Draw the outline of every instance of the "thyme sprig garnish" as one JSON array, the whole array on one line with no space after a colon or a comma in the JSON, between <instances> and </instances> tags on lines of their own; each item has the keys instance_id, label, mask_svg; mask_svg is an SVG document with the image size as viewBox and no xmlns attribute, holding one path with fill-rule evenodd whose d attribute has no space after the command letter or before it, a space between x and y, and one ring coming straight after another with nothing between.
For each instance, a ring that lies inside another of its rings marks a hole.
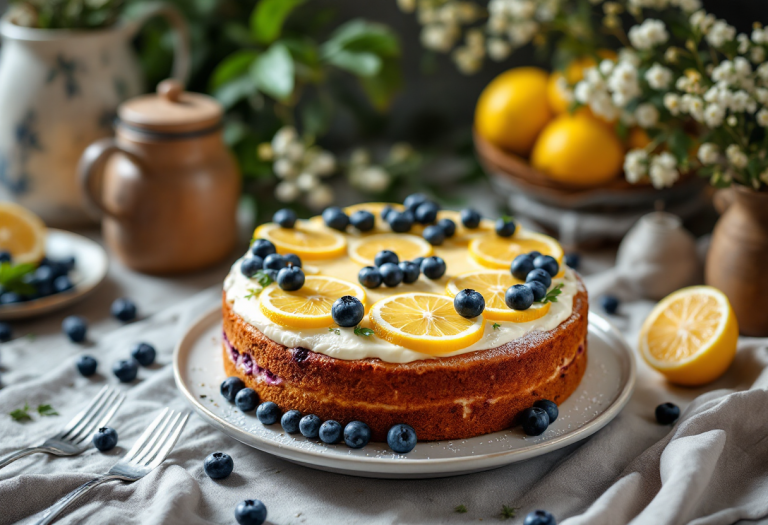
<instances>
[{"instance_id":1,"label":"thyme sprig garnish","mask_svg":"<svg viewBox=\"0 0 768 525\"><path fill-rule=\"evenodd\" d=\"M539 301L541 304L545 304L549 302L558 302L558 296L562 294L563 283L560 283L552 289L548 291L544 298Z\"/></svg>"}]
</instances>

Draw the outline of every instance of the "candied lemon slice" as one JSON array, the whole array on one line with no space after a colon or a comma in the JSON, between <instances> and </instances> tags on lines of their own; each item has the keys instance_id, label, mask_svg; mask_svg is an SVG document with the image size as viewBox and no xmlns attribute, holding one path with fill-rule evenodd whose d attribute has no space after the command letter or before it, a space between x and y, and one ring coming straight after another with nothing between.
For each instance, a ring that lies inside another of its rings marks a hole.
<instances>
[{"instance_id":1,"label":"candied lemon slice","mask_svg":"<svg viewBox=\"0 0 768 525\"><path fill-rule=\"evenodd\" d=\"M254 234L254 238L263 238L272 242L279 253L294 253L303 259L312 260L330 259L342 256L346 249L346 240L343 235L323 226L311 225L304 221L299 221L294 228L283 228L274 223L267 223L257 228Z\"/></svg>"},{"instance_id":2,"label":"candied lemon slice","mask_svg":"<svg viewBox=\"0 0 768 525\"><path fill-rule=\"evenodd\" d=\"M710 382L724 373L733 361L737 347L738 331L737 319L726 296L720 290L707 286L694 286L676 291L658 303L643 324L639 340L639 350L646 362L674 383L693 386Z\"/></svg>"},{"instance_id":3,"label":"candied lemon slice","mask_svg":"<svg viewBox=\"0 0 768 525\"><path fill-rule=\"evenodd\" d=\"M0 204L0 250L11 252L13 263L35 263L41 260L45 253L46 227L42 220L32 212L17 204L7 202Z\"/></svg>"},{"instance_id":4,"label":"candied lemon slice","mask_svg":"<svg viewBox=\"0 0 768 525\"><path fill-rule=\"evenodd\" d=\"M360 286L332 277L317 275L308 275L302 288L296 291L285 291L281 289L274 283L266 287L259 296L260 307L264 315L273 322L291 328L319 328L328 327L334 324L331 314L331 309L334 302L342 296L354 296L364 303L366 298L365 292Z\"/></svg>"},{"instance_id":5,"label":"candied lemon slice","mask_svg":"<svg viewBox=\"0 0 768 525\"><path fill-rule=\"evenodd\" d=\"M375 331L380 338L415 351L436 355L443 355L469 346L480 340L484 332L484 321L482 316L472 319L463 318L455 311L452 299L446 296L427 293L416 292L394 295L380 300L372 306L369 315Z\"/></svg>"},{"instance_id":6,"label":"candied lemon slice","mask_svg":"<svg viewBox=\"0 0 768 525\"><path fill-rule=\"evenodd\" d=\"M449 238L452 242L465 245L475 238L481 237L490 232L494 232L494 221L487 219L482 219L478 227L473 229L470 229L463 226L460 212L452 210L440 210L437 215L438 220L445 218L451 219L456 225L456 231L453 237Z\"/></svg>"},{"instance_id":7,"label":"candied lemon slice","mask_svg":"<svg viewBox=\"0 0 768 525\"><path fill-rule=\"evenodd\" d=\"M383 250L390 250L397 254L401 261L411 260L417 257L427 257L433 254L432 246L423 238L407 234L379 234L375 235L371 235L350 243L349 252L350 258L363 265L374 265L374 259L377 253Z\"/></svg>"},{"instance_id":8,"label":"candied lemon slice","mask_svg":"<svg viewBox=\"0 0 768 525\"><path fill-rule=\"evenodd\" d=\"M563 251L557 240L545 235L520 229L511 237L505 238L492 233L473 239L469 244L468 248L470 256L481 265L489 268L508 269L513 259L520 254L536 251L554 257L562 268Z\"/></svg>"}]
</instances>

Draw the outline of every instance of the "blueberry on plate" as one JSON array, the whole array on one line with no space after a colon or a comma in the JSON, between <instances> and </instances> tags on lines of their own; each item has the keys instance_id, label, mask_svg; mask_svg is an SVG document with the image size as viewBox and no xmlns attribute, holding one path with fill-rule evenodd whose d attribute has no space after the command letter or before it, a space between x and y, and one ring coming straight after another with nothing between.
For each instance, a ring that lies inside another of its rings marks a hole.
<instances>
[{"instance_id":1,"label":"blueberry on plate","mask_svg":"<svg viewBox=\"0 0 768 525\"><path fill-rule=\"evenodd\" d=\"M579 269L581 259L579 254L575 252L571 252L564 255L564 261L567 266L575 270Z\"/></svg>"},{"instance_id":2,"label":"blueberry on plate","mask_svg":"<svg viewBox=\"0 0 768 525\"><path fill-rule=\"evenodd\" d=\"M548 255L541 255L536 257L533 261L534 267L538 269L542 269L548 272L551 277L555 277L559 271L559 265L556 259Z\"/></svg>"},{"instance_id":3,"label":"blueberry on plate","mask_svg":"<svg viewBox=\"0 0 768 525\"><path fill-rule=\"evenodd\" d=\"M299 432L299 423L302 418L302 414L297 410L290 410L283 414L280 421L281 425L285 432L289 434L293 434Z\"/></svg>"},{"instance_id":4,"label":"blueberry on plate","mask_svg":"<svg viewBox=\"0 0 768 525\"><path fill-rule=\"evenodd\" d=\"M129 298L117 298L112 304L110 310L112 315L119 320L125 322L132 321L137 316L137 309L135 304Z\"/></svg>"},{"instance_id":5,"label":"blueberry on plate","mask_svg":"<svg viewBox=\"0 0 768 525\"><path fill-rule=\"evenodd\" d=\"M421 270L421 265L424 259L424 257L418 257L413 259L410 261L414 264Z\"/></svg>"},{"instance_id":6,"label":"blueberry on plate","mask_svg":"<svg viewBox=\"0 0 768 525\"><path fill-rule=\"evenodd\" d=\"M311 439L316 439L319 435L319 431L322 421L317 415L309 414L301 418L299 425L299 430L304 437Z\"/></svg>"},{"instance_id":7,"label":"blueberry on plate","mask_svg":"<svg viewBox=\"0 0 768 525\"><path fill-rule=\"evenodd\" d=\"M108 451L114 448L118 441L118 435L115 429L108 427L100 427L93 435L92 440L95 448L102 452Z\"/></svg>"},{"instance_id":8,"label":"blueberry on plate","mask_svg":"<svg viewBox=\"0 0 768 525\"><path fill-rule=\"evenodd\" d=\"M283 268L278 271L276 281L278 285L282 290L289 291L295 291L301 289L305 282L305 275L301 268L296 266L291 266L289 267Z\"/></svg>"},{"instance_id":9,"label":"blueberry on plate","mask_svg":"<svg viewBox=\"0 0 768 525\"><path fill-rule=\"evenodd\" d=\"M408 210L402 211L392 210L387 217L387 221L392 231L398 233L404 233L410 231L415 220L412 213Z\"/></svg>"},{"instance_id":10,"label":"blueberry on plate","mask_svg":"<svg viewBox=\"0 0 768 525\"><path fill-rule=\"evenodd\" d=\"M366 266L359 271L358 275L358 279L361 285L365 287L370 289L377 288L382 284L382 277L377 267L370 266Z\"/></svg>"},{"instance_id":11,"label":"blueberry on plate","mask_svg":"<svg viewBox=\"0 0 768 525\"><path fill-rule=\"evenodd\" d=\"M672 403L667 402L657 406L655 410L655 416L659 424L664 425L669 425L674 423L680 416L680 411L679 407Z\"/></svg>"},{"instance_id":12,"label":"blueberry on plate","mask_svg":"<svg viewBox=\"0 0 768 525\"><path fill-rule=\"evenodd\" d=\"M423 224L430 224L434 223L437 217L437 214L440 208L435 202L428 201L419 205L415 210L414 215L416 222Z\"/></svg>"},{"instance_id":13,"label":"blueberry on plate","mask_svg":"<svg viewBox=\"0 0 768 525\"><path fill-rule=\"evenodd\" d=\"M257 407L256 414L257 419L264 425L272 425L280 420L282 414L278 405L273 402L263 402Z\"/></svg>"},{"instance_id":14,"label":"blueberry on plate","mask_svg":"<svg viewBox=\"0 0 768 525\"><path fill-rule=\"evenodd\" d=\"M94 375L97 369L98 364L96 359L89 355L83 355L78 358L76 364L77 368L80 374L87 377Z\"/></svg>"},{"instance_id":15,"label":"blueberry on plate","mask_svg":"<svg viewBox=\"0 0 768 525\"><path fill-rule=\"evenodd\" d=\"M238 392L244 388L245 388L245 384L240 378L233 376L227 378L221 383L220 387L220 391L222 395L225 399L231 403L235 403L235 398Z\"/></svg>"},{"instance_id":16,"label":"blueberry on plate","mask_svg":"<svg viewBox=\"0 0 768 525\"><path fill-rule=\"evenodd\" d=\"M381 250L376 254L374 258L374 262L375 266L379 267L386 263L399 264L399 258L396 253L389 250Z\"/></svg>"},{"instance_id":17,"label":"blueberry on plate","mask_svg":"<svg viewBox=\"0 0 768 525\"><path fill-rule=\"evenodd\" d=\"M404 207L412 212L413 212L422 204L429 201L427 196L421 193L415 193L406 197L403 203Z\"/></svg>"},{"instance_id":18,"label":"blueberry on plate","mask_svg":"<svg viewBox=\"0 0 768 525\"><path fill-rule=\"evenodd\" d=\"M551 275L546 270L540 269L533 269L526 277L526 282L534 281L538 281L548 288L551 285L552 279Z\"/></svg>"},{"instance_id":19,"label":"blueberry on plate","mask_svg":"<svg viewBox=\"0 0 768 525\"><path fill-rule=\"evenodd\" d=\"M67 316L62 323L62 329L72 342L79 343L85 341L87 333L87 323L85 319L79 316Z\"/></svg>"},{"instance_id":20,"label":"blueberry on plate","mask_svg":"<svg viewBox=\"0 0 768 525\"><path fill-rule=\"evenodd\" d=\"M273 216L272 221L278 225L283 228L293 228L295 225L297 219L297 215L293 210L288 208L284 208L279 210L275 212Z\"/></svg>"},{"instance_id":21,"label":"blueberry on plate","mask_svg":"<svg viewBox=\"0 0 768 525\"><path fill-rule=\"evenodd\" d=\"M146 367L154 363L156 356L156 351L154 347L147 343L142 342L135 344L131 351L131 356L141 365Z\"/></svg>"},{"instance_id":22,"label":"blueberry on plate","mask_svg":"<svg viewBox=\"0 0 768 525\"><path fill-rule=\"evenodd\" d=\"M537 407L532 407L524 410L521 416L521 422L523 430L528 436L537 436L543 433L549 425L549 417L546 411Z\"/></svg>"},{"instance_id":23,"label":"blueberry on plate","mask_svg":"<svg viewBox=\"0 0 768 525\"><path fill-rule=\"evenodd\" d=\"M334 420L329 420L322 423L319 430L319 437L322 442L328 444L333 444L338 443L341 439L343 430L341 424Z\"/></svg>"},{"instance_id":24,"label":"blueberry on plate","mask_svg":"<svg viewBox=\"0 0 768 525\"><path fill-rule=\"evenodd\" d=\"M237 408L244 412L248 412L254 410L258 404L259 400L257 393L252 389L247 387L240 390L235 397L235 404Z\"/></svg>"},{"instance_id":25,"label":"blueberry on plate","mask_svg":"<svg viewBox=\"0 0 768 525\"><path fill-rule=\"evenodd\" d=\"M322 216L326 226L341 231L345 231L349 223L349 217L338 207L328 207L323 211Z\"/></svg>"},{"instance_id":26,"label":"blueberry on plate","mask_svg":"<svg viewBox=\"0 0 768 525\"><path fill-rule=\"evenodd\" d=\"M373 229L375 225L375 216L371 212L364 210L359 210L350 215L350 222L354 228L356 228L358 231L365 232L369 231Z\"/></svg>"},{"instance_id":27,"label":"blueberry on plate","mask_svg":"<svg viewBox=\"0 0 768 525\"><path fill-rule=\"evenodd\" d=\"M512 262L510 268L513 277L520 280L525 280L529 272L531 272L534 268L533 258L528 254L520 254Z\"/></svg>"},{"instance_id":28,"label":"blueberry on plate","mask_svg":"<svg viewBox=\"0 0 768 525\"><path fill-rule=\"evenodd\" d=\"M507 238L512 236L516 230L516 226L515 222L511 220L507 220L503 218L499 218L495 224L495 231L498 236Z\"/></svg>"},{"instance_id":29,"label":"blueberry on plate","mask_svg":"<svg viewBox=\"0 0 768 525\"><path fill-rule=\"evenodd\" d=\"M534 402L533 406L539 408L543 409L547 414L549 418L549 424L553 423L557 418L559 414L559 410L557 404L552 401L545 399L541 399Z\"/></svg>"},{"instance_id":30,"label":"blueberry on plate","mask_svg":"<svg viewBox=\"0 0 768 525\"><path fill-rule=\"evenodd\" d=\"M241 272L245 277L250 278L254 277L259 270L260 272L263 268L263 258L256 256L252 256L246 258L241 261L240 268Z\"/></svg>"},{"instance_id":31,"label":"blueberry on plate","mask_svg":"<svg viewBox=\"0 0 768 525\"><path fill-rule=\"evenodd\" d=\"M485 306L485 301L482 295L477 291L470 289L463 289L454 298L454 307L457 313L463 317L468 318L475 318L483 313Z\"/></svg>"},{"instance_id":32,"label":"blueberry on plate","mask_svg":"<svg viewBox=\"0 0 768 525\"><path fill-rule=\"evenodd\" d=\"M476 210L469 208L465 208L460 212L460 216L462 224L465 228L471 229L475 229L479 227L481 220L481 216Z\"/></svg>"},{"instance_id":33,"label":"blueberry on plate","mask_svg":"<svg viewBox=\"0 0 768 525\"><path fill-rule=\"evenodd\" d=\"M381 274L384 285L388 287L395 287L402 283L404 275L402 270L398 264L387 262L379 267L379 273Z\"/></svg>"},{"instance_id":34,"label":"blueberry on plate","mask_svg":"<svg viewBox=\"0 0 768 525\"><path fill-rule=\"evenodd\" d=\"M371 435L371 431L367 424L360 421L352 421L345 426L343 434L344 441L350 448L357 449L364 447L370 441Z\"/></svg>"},{"instance_id":35,"label":"blueberry on plate","mask_svg":"<svg viewBox=\"0 0 768 525\"><path fill-rule=\"evenodd\" d=\"M418 280L420 273L420 269L418 265L412 262L408 261L402 261L398 265L403 274L403 283L407 284L411 284Z\"/></svg>"},{"instance_id":36,"label":"blueberry on plate","mask_svg":"<svg viewBox=\"0 0 768 525\"><path fill-rule=\"evenodd\" d=\"M437 221L437 226L441 228L446 238L454 237L456 230L456 225L454 221L448 218L444 218Z\"/></svg>"},{"instance_id":37,"label":"blueberry on plate","mask_svg":"<svg viewBox=\"0 0 768 525\"><path fill-rule=\"evenodd\" d=\"M268 240L264 239L256 239L253 243L251 247L251 251L252 255L261 257L262 259L267 257L269 255L276 253L276 249L273 243Z\"/></svg>"},{"instance_id":38,"label":"blueberry on plate","mask_svg":"<svg viewBox=\"0 0 768 525\"><path fill-rule=\"evenodd\" d=\"M282 255L274 253L269 255L264 258L263 269L266 270L273 270L278 271L288 266L288 263Z\"/></svg>"},{"instance_id":39,"label":"blueberry on plate","mask_svg":"<svg viewBox=\"0 0 768 525\"><path fill-rule=\"evenodd\" d=\"M132 358L120 360L116 361L112 368L113 374L117 377L120 382L127 383L136 379L138 372L138 362Z\"/></svg>"},{"instance_id":40,"label":"blueberry on plate","mask_svg":"<svg viewBox=\"0 0 768 525\"><path fill-rule=\"evenodd\" d=\"M296 266L294 267L302 268L302 262L298 255L291 253L287 253L289 254L284 254L283 257L290 267L291 266Z\"/></svg>"},{"instance_id":41,"label":"blueberry on plate","mask_svg":"<svg viewBox=\"0 0 768 525\"><path fill-rule=\"evenodd\" d=\"M618 298L612 295L605 295L600 298L600 302L601 306L606 313L610 315L614 315L617 311L619 304Z\"/></svg>"},{"instance_id":42,"label":"blueberry on plate","mask_svg":"<svg viewBox=\"0 0 768 525\"><path fill-rule=\"evenodd\" d=\"M12 328L8 323L0 322L0 343L10 341L12 337Z\"/></svg>"},{"instance_id":43,"label":"blueberry on plate","mask_svg":"<svg viewBox=\"0 0 768 525\"><path fill-rule=\"evenodd\" d=\"M433 280L441 278L446 273L446 263L441 257L435 256L431 256L423 259L421 263L421 272L428 278Z\"/></svg>"},{"instance_id":44,"label":"blueberry on plate","mask_svg":"<svg viewBox=\"0 0 768 525\"><path fill-rule=\"evenodd\" d=\"M396 424L391 427L387 434L387 442L390 448L396 453L403 454L410 452L417 445L417 436L415 430L410 426L406 424Z\"/></svg>"},{"instance_id":45,"label":"blueberry on plate","mask_svg":"<svg viewBox=\"0 0 768 525\"><path fill-rule=\"evenodd\" d=\"M524 520L523 525L556 525L556 521L552 514L544 510L535 510L526 515Z\"/></svg>"},{"instance_id":46,"label":"blueberry on plate","mask_svg":"<svg viewBox=\"0 0 768 525\"><path fill-rule=\"evenodd\" d=\"M267 513L266 506L259 500L249 500L251 499L239 502L235 509L235 519L239 525L261 525L266 521Z\"/></svg>"},{"instance_id":47,"label":"blueberry on plate","mask_svg":"<svg viewBox=\"0 0 768 525\"><path fill-rule=\"evenodd\" d=\"M0 296L0 304L13 304L17 303L22 302L22 297L18 294L14 292L3 292Z\"/></svg>"},{"instance_id":48,"label":"blueberry on plate","mask_svg":"<svg viewBox=\"0 0 768 525\"><path fill-rule=\"evenodd\" d=\"M440 226L436 225L430 225L425 228L422 235L425 240L434 246L438 246L443 244L446 238L444 230Z\"/></svg>"},{"instance_id":49,"label":"blueberry on plate","mask_svg":"<svg viewBox=\"0 0 768 525\"><path fill-rule=\"evenodd\" d=\"M234 465L233 459L228 454L221 452L215 452L208 455L205 459L203 464L204 472L212 479L223 479L227 477L232 473Z\"/></svg>"},{"instance_id":50,"label":"blueberry on plate","mask_svg":"<svg viewBox=\"0 0 768 525\"><path fill-rule=\"evenodd\" d=\"M335 323L342 327L353 327L358 325L363 319L365 312L364 306L360 300L351 296L343 296L335 301L332 306L332 317Z\"/></svg>"},{"instance_id":51,"label":"blueberry on plate","mask_svg":"<svg viewBox=\"0 0 768 525\"><path fill-rule=\"evenodd\" d=\"M534 298L533 292L529 287L524 284L516 284L507 289L505 293L505 302L508 307L515 310L527 310L533 304Z\"/></svg>"},{"instance_id":52,"label":"blueberry on plate","mask_svg":"<svg viewBox=\"0 0 768 525\"><path fill-rule=\"evenodd\" d=\"M0 263L10 263L12 260L12 255L9 251L5 250L1 251L0 252Z\"/></svg>"},{"instance_id":53,"label":"blueberry on plate","mask_svg":"<svg viewBox=\"0 0 768 525\"><path fill-rule=\"evenodd\" d=\"M534 302L538 302L544 299L547 293L547 288L544 284L539 281L530 281L524 284L529 287L533 293Z\"/></svg>"},{"instance_id":54,"label":"blueberry on plate","mask_svg":"<svg viewBox=\"0 0 768 525\"><path fill-rule=\"evenodd\" d=\"M69 290L73 288L73 285L70 278L66 275L62 275L55 278L53 282L53 289L55 293L61 293Z\"/></svg>"}]
</instances>

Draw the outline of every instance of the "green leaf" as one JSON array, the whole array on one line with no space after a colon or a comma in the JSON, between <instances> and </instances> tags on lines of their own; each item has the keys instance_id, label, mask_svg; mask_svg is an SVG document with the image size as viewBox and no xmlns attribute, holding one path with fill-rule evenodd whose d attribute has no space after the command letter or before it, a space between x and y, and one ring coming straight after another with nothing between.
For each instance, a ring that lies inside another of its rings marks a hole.
<instances>
[{"instance_id":1,"label":"green leaf","mask_svg":"<svg viewBox=\"0 0 768 525\"><path fill-rule=\"evenodd\" d=\"M368 337L374 335L374 331L373 330L369 328L365 328L358 326L356 326L354 330L354 334L358 336Z\"/></svg>"},{"instance_id":2,"label":"green leaf","mask_svg":"<svg viewBox=\"0 0 768 525\"><path fill-rule=\"evenodd\" d=\"M3 262L0 266L0 284L5 290L15 292L24 295L30 295L35 292L35 288L31 284L24 282L23 277L31 273L35 270L35 265L28 263L14 265L9 262Z\"/></svg>"},{"instance_id":3,"label":"green leaf","mask_svg":"<svg viewBox=\"0 0 768 525\"><path fill-rule=\"evenodd\" d=\"M374 107L379 111L383 111L388 108L394 96L402 86L402 72L398 63L393 59L384 59L379 72L373 76L363 76L360 80L362 86L366 94Z\"/></svg>"},{"instance_id":4,"label":"green leaf","mask_svg":"<svg viewBox=\"0 0 768 525\"><path fill-rule=\"evenodd\" d=\"M266 272L262 271L256 271L255 278L260 286L264 288L273 282L272 278Z\"/></svg>"},{"instance_id":5,"label":"green leaf","mask_svg":"<svg viewBox=\"0 0 768 525\"><path fill-rule=\"evenodd\" d=\"M372 53L366 52L353 52L340 50L326 57L326 61L330 64L359 76L366 77L376 76L382 68L382 59L378 56Z\"/></svg>"},{"instance_id":6,"label":"green leaf","mask_svg":"<svg viewBox=\"0 0 768 525\"><path fill-rule=\"evenodd\" d=\"M257 86L251 75L246 74L240 76L235 79L224 84L213 93L214 97L223 105L225 109L229 109L241 100L256 93L257 91Z\"/></svg>"},{"instance_id":7,"label":"green leaf","mask_svg":"<svg viewBox=\"0 0 768 525\"><path fill-rule=\"evenodd\" d=\"M549 302L558 302L557 297L562 293L563 283L560 283L552 289L547 292L546 296L539 301L541 304L545 304Z\"/></svg>"},{"instance_id":8,"label":"green leaf","mask_svg":"<svg viewBox=\"0 0 768 525\"><path fill-rule=\"evenodd\" d=\"M454 511L457 513L466 513L467 511L467 509L465 505L464 504L460 504L454 508Z\"/></svg>"},{"instance_id":9,"label":"green leaf","mask_svg":"<svg viewBox=\"0 0 768 525\"><path fill-rule=\"evenodd\" d=\"M252 63L258 56L258 52L251 50L240 50L228 56L220 62L213 72L211 77L210 86L211 90L215 90L219 88L224 84L233 80L247 73Z\"/></svg>"},{"instance_id":10,"label":"green leaf","mask_svg":"<svg viewBox=\"0 0 768 525\"><path fill-rule=\"evenodd\" d=\"M251 32L254 38L258 41L267 44L273 42L280 36L285 20L293 10L304 2L304 0L261 0L254 9L251 15L250 22Z\"/></svg>"},{"instance_id":11,"label":"green leaf","mask_svg":"<svg viewBox=\"0 0 768 525\"><path fill-rule=\"evenodd\" d=\"M294 62L286 46L280 43L274 44L255 61L251 68L251 75L256 84L261 91L279 100L284 100L290 96L294 88Z\"/></svg>"},{"instance_id":12,"label":"green leaf","mask_svg":"<svg viewBox=\"0 0 768 525\"><path fill-rule=\"evenodd\" d=\"M308 38L284 38L279 41L287 47L293 58L296 62L300 62L309 65L313 66L317 64L319 60L319 53L315 42Z\"/></svg>"},{"instance_id":13,"label":"green leaf","mask_svg":"<svg viewBox=\"0 0 768 525\"><path fill-rule=\"evenodd\" d=\"M501 326L500 324L495 322L492 326L493 330L499 330Z\"/></svg>"},{"instance_id":14,"label":"green leaf","mask_svg":"<svg viewBox=\"0 0 768 525\"><path fill-rule=\"evenodd\" d=\"M49 404L42 404L37 407L37 412L42 416L59 416L58 412Z\"/></svg>"},{"instance_id":15,"label":"green leaf","mask_svg":"<svg viewBox=\"0 0 768 525\"><path fill-rule=\"evenodd\" d=\"M10 414L11 418L15 421L20 422L24 421L28 421L32 419L28 412L30 407L26 402L23 408L13 410Z\"/></svg>"},{"instance_id":16,"label":"green leaf","mask_svg":"<svg viewBox=\"0 0 768 525\"><path fill-rule=\"evenodd\" d=\"M338 27L331 36L322 46L322 54L329 55L341 50L372 53L384 57L391 57L400 55L400 45L397 35L387 25L372 23L362 19L354 19Z\"/></svg>"},{"instance_id":17,"label":"green leaf","mask_svg":"<svg viewBox=\"0 0 768 525\"><path fill-rule=\"evenodd\" d=\"M515 517L516 511L520 508L514 507L512 507L505 505L502 506L501 519L505 520L511 518Z\"/></svg>"}]
</instances>

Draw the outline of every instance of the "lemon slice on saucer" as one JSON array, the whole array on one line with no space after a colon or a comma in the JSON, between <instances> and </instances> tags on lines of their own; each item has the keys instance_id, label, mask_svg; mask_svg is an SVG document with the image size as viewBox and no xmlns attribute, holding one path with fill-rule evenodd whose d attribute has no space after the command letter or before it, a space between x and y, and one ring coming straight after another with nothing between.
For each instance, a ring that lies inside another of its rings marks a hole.
<instances>
[{"instance_id":1,"label":"lemon slice on saucer","mask_svg":"<svg viewBox=\"0 0 768 525\"><path fill-rule=\"evenodd\" d=\"M28 263L35 263L41 260L45 253L46 227L42 220L35 214L23 207L13 203L0 203L0 251L7 251L11 253L13 264Z\"/></svg>"},{"instance_id":2,"label":"lemon slice on saucer","mask_svg":"<svg viewBox=\"0 0 768 525\"><path fill-rule=\"evenodd\" d=\"M338 299L344 296L352 296L364 303L366 298L365 292L360 286L332 277L317 275L308 275L302 288L296 291L285 291L281 289L274 283L266 287L259 295L260 306L263 314L269 319L279 325L291 328L318 328L329 327L334 324L331 314L332 305Z\"/></svg>"},{"instance_id":3,"label":"lemon slice on saucer","mask_svg":"<svg viewBox=\"0 0 768 525\"><path fill-rule=\"evenodd\" d=\"M393 344L402 346L415 351L436 355L443 355L469 346L480 340L484 332L484 320L482 316L472 319L463 318L455 311L452 298L435 294L414 292L395 295L380 300L371 307L369 314L374 330L379 337Z\"/></svg>"},{"instance_id":4,"label":"lemon slice on saucer","mask_svg":"<svg viewBox=\"0 0 768 525\"><path fill-rule=\"evenodd\" d=\"M735 315L727 298L721 291L709 286L695 286L676 291L659 302L645 321L642 327L639 340L639 350L646 362L674 383L691 386L708 383L723 374L733 361L737 347L738 327Z\"/></svg>"},{"instance_id":5,"label":"lemon slice on saucer","mask_svg":"<svg viewBox=\"0 0 768 525\"><path fill-rule=\"evenodd\" d=\"M378 234L376 235L371 235L350 243L349 252L350 258L365 266L374 265L374 259L377 253L383 250L390 250L397 254L401 261L411 260L418 257L427 257L433 254L432 246L425 240L421 237L407 234Z\"/></svg>"},{"instance_id":6,"label":"lemon slice on saucer","mask_svg":"<svg viewBox=\"0 0 768 525\"><path fill-rule=\"evenodd\" d=\"M258 227L254 234L254 238L263 238L272 242L279 253L294 253L303 259L312 260L330 259L342 256L346 250L346 240L343 235L322 226L314 226L302 221L296 223L295 228L283 228L274 223L268 223Z\"/></svg>"},{"instance_id":7,"label":"lemon slice on saucer","mask_svg":"<svg viewBox=\"0 0 768 525\"><path fill-rule=\"evenodd\" d=\"M479 264L488 268L503 269L508 269L512 261L516 256L533 251L538 251L543 254L556 258L562 269L563 251L557 240L542 234L518 229L513 236L506 238L490 233L470 241L468 248L470 256Z\"/></svg>"}]
</instances>

